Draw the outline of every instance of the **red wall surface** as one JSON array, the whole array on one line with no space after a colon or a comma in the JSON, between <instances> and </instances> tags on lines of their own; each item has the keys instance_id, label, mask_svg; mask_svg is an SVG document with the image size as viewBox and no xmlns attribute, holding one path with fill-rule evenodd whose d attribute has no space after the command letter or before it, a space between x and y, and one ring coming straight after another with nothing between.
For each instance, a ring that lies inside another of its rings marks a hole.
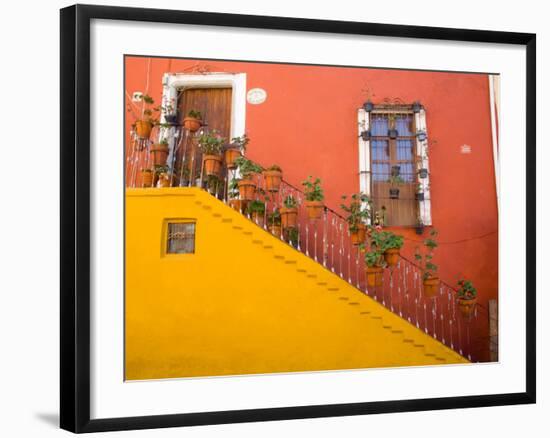
<instances>
[{"instance_id":1,"label":"red wall surface","mask_svg":"<svg viewBox=\"0 0 550 438\"><path fill-rule=\"evenodd\" d=\"M486 75L298 65L126 57L126 92L131 96L134 91L147 92L157 101L161 101L163 74L184 72L197 65L205 66L212 72L247 73L247 89L259 87L267 91L267 100L261 105L246 105L246 131L251 139L246 155L263 165L278 164L284 169L284 179L297 187L310 174L322 178L328 206L339 212L340 195L359 192L359 182L357 110L366 99L365 89L369 88L374 103L397 98L408 104L419 99L426 109L428 137L438 143L429 149L432 217L433 225L439 232L440 245L435 256L442 280L455 285L458 278L463 276L472 280L478 289L480 304L485 305L488 299L498 297L498 218L492 144L488 79ZM407 237L404 253L411 255L422 240L412 229L400 228L399 232ZM460 153L463 144L471 145L471 154ZM127 120L126 132L129 133L132 120Z\"/></svg>"}]
</instances>

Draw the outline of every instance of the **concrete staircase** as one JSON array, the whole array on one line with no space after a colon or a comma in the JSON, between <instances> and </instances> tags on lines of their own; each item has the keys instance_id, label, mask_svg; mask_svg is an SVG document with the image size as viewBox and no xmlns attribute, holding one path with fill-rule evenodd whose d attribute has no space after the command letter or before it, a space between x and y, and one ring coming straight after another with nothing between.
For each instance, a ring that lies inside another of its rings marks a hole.
<instances>
[{"instance_id":1,"label":"concrete staircase","mask_svg":"<svg viewBox=\"0 0 550 438\"><path fill-rule=\"evenodd\" d=\"M169 188L165 189L127 189L126 202L126 379L143 379L328 370L463 363L469 362L457 353L398 316L313 260L272 235L203 190L196 188ZM190 219L196 221L195 254L163 254L165 225L172 219Z\"/></svg>"}]
</instances>

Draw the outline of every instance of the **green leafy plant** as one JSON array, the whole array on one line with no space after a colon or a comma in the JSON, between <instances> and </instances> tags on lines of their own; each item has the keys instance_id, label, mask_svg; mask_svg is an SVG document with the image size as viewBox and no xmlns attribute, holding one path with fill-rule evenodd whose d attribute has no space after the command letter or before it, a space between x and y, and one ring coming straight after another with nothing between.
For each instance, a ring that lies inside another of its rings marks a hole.
<instances>
[{"instance_id":1,"label":"green leafy plant","mask_svg":"<svg viewBox=\"0 0 550 438\"><path fill-rule=\"evenodd\" d=\"M313 178L310 174L306 180L302 182L302 186L306 189L304 194L307 201L324 201L324 195L323 190L321 186L321 179L316 177L314 181Z\"/></svg>"},{"instance_id":2,"label":"green leafy plant","mask_svg":"<svg viewBox=\"0 0 550 438\"><path fill-rule=\"evenodd\" d=\"M259 173L263 170L262 167L242 156L240 156L234 162L238 169L243 179L247 179L255 173Z\"/></svg>"},{"instance_id":3,"label":"green leafy plant","mask_svg":"<svg viewBox=\"0 0 550 438\"><path fill-rule=\"evenodd\" d=\"M424 240L423 251L417 246L415 254L415 259L419 264L423 272L423 279L427 279L435 276L439 267L433 263L433 257L434 251L438 246L438 244L435 238L436 238L438 234L437 230L433 229L430 232L430 233L428 238Z\"/></svg>"},{"instance_id":4,"label":"green leafy plant","mask_svg":"<svg viewBox=\"0 0 550 438\"><path fill-rule=\"evenodd\" d=\"M265 209L266 207L264 201L254 200L248 204L247 210L249 214L256 213L262 215L265 213Z\"/></svg>"},{"instance_id":5,"label":"green leafy plant","mask_svg":"<svg viewBox=\"0 0 550 438\"><path fill-rule=\"evenodd\" d=\"M289 195L284 199L283 204L283 206L288 209L292 209L297 208L298 204L298 203L295 197L291 195Z\"/></svg>"},{"instance_id":6,"label":"green leafy plant","mask_svg":"<svg viewBox=\"0 0 550 438\"><path fill-rule=\"evenodd\" d=\"M372 250L367 251L364 256L365 264L369 267L384 267L385 263L382 252L376 249L370 249Z\"/></svg>"},{"instance_id":7,"label":"green leafy plant","mask_svg":"<svg viewBox=\"0 0 550 438\"><path fill-rule=\"evenodd\" d=\"M188 117L197 119L202 120L202 116L201 112L193 109L191 109L188 113Z\"/></svg>"},{"instance_id":8,"label":"green leafy plant","mask_svg":"<svg viewBox=\"0 0 550 438\"><path fill-rule=\"evenodd\" d=\"M399 249L403 247L404 241L403 236L394 233L390 231L379 231L375 229L371 233L370 239L371 241L371 246L375 247L379 251L383 253L390 249Z\"/></svg>"},{"instance_id":9,"label":"green leafy plant","mask_svg":"<svg viewBox=\"0 0 550 438\"><path fill-rule=\"evenodd\" d=\"M169 167L165 165L155 165L154 168L154 172L157 174L168 173L169 169Z\"/></svg>"},{"instance_id":10,"label":"green leafy plant","mask_svg":"<svg viewBox=\"0 0 550 438\"><path fill-rule=\"evenodd\" d=\"M230 198L237 198L239 194L239 190L238 185L239 180L237 178L233 178L229 181L228 186L228 194Z\"/></svg>"},{"instance_id":11,"label":"green leafy plant","mask_svg":"<svg viewBox=\"0 0 550 438\"><path fill-rule=\"evenodd\" d=\"M292 245L294 247L298 247L299 241L299 233L298 228L292 227L294 228L289 228L285 230L286 235L288 243Z\"/></svg>"},{"instance_id":12,"label":"green leafy plant","mask_svg":"<svg viewBox=\"0 0 550 438\"><path fill-rule=\"evenodd\" d=\"M347 221L351 232L357 232L358 228L360 224L365 224L370 217L371 216L372 202L366 194L361 193L351 194L349 205L343 203L340 205L341 209L347 213L346 220ZM344 201L348 198L345 194L340 198Z\"/></svg>"},{"instance_id":13,"label":"green leafy plant","mask_svg":"<svg viewBox=\"0 0 550 438\"><path fill-rule=\"evenodd\" d=\"M221 155L223 148L223 144L225 143L226 139L221 136L217 130L213 130L211 131L202 133L197 139L198 144L203 154L210 155Z\"/></svg>"},{"instance_id":14,"label":"green leafy plant","mask_svg":"<svg viewBox=\"0 0 550 438\"><path fill-rule=\"evenodd\" d=\"M457 291L457 298L465 300L471 300L477 297L477 289L473 285L473 284L470 280L460 279L457 283L459 288Z\"/></svg>"},{"instance_id":15,"label":"green leafy plant","mask_svg":"<svg viewBox=\"0 0 550 438\"><path fill-rule=\"evenodd\" d=\"M250 141L249 137L245 134L243 134L243 135L239 137L235 137L231 139L231 143L230 146L234 148L238 148L240 151L244 153L249 142Z\"/></svg>"},{"instance_id":16,"label":"green leafy plant","mask_svg":"<svg viewBox=\"0 0 550 438\"><path fill-rule=\"evenodd\" d=\"M396 187L400 185L404 184L404 182L403 178L399 175L391 175L388 179L387 181L392 187Z\"/></svg>"},{"instance_id":17,"label":"green leafy plant","mask_svg":"<svg viewBox=\"0 0 550 438\"><path fill-rule=\"evenodd\" d=\"M273 212L268 214L267 219L269 225L281 225L281 217L279 209L275 209Z\"/></svg>"},{"instance_id":18,"label":"green leafy plant","mask_svg":"<svg viewBox=\"0 0 550 438\"><path fill-rule=\"evenodd\" d=\"M141 109L137 108L137 107L133 102L128 106L128 110L133 116L135 120L140 120L144 121L149 122L154 125L159 124L159 120L158 116L160 109L159 107L154 107L154 100L150 95L145 94L141 96Z\"/></svg>"}]
</instances>

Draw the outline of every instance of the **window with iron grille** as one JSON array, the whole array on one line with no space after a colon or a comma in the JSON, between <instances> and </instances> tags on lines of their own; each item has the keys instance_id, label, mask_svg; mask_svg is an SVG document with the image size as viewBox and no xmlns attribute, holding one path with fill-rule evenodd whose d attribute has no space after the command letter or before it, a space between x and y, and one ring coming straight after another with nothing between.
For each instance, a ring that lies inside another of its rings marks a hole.
<instances>
[{"instance_id":1,"label":"window with iron grille","mask_svg":"<svg viewBox=\"0 0 550 438\"><path fill-rule=\"evenodd\" d=\"M375 210L383 213L385 225L394 226L415 226L418 221L418 202L416 198L416 191L418 184L415 158L416 136L415 120L413 112L396 112L387 110L378 112L374 111L370 113L371 179L371 195Z\"/></svg>"},{"instance_id":2,"label":"window with iron grille","mask_svg":"<svg viewBox=\"0 0 550 438\"><path fill-rule=\"evenodd\" d=\"M167 239L166 254L193 254L195 251L195 222L189 221L183 221L179 222L169 222L167 225Z\"/></svg>"}]
</instances>

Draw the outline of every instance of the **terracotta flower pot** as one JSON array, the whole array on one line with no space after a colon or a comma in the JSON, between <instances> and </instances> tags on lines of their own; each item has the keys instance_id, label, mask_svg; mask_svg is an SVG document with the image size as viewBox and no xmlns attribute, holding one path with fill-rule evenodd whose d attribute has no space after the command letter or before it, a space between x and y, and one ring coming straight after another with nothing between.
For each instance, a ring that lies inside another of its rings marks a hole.
<instances>
[{"instance_id":1,"label":"terracotta flower pot","mask_svg":"<svg viewBox=\"0 0 550 438\"><path fill-rule=\"evenodd\" d=\"M396 266L399 260L399 258L400 250L396 248L390 248L384 252L384 258L386 262L386 264L390 267Z\"/></svg>"},{"instance_id":2,"label":"terracotta flower pot","mask_svg":"<svg viewBox=\"0 0 550 438\"><path fill-rule=\"evenodd\" d=\"M365 273L366 271L367 285L369 287L378 287L382 285L383 275L383 267L374 266L372 267L366 266Z\"/></svg>"},{"instance_id":3,"label":"terracotta flower pot","mask_svg":"<svg viewBox=\"0 0 550 438\"><path fill-rule=\"evenodd\" d=\"M185 117L183 121L184 128L191 132L195 132L199 130L202 125L202 121L199 119L191 117Z\"/></svg>"},{"instance_id":4,"label":"terracotta flower pot","mask_svg":"<svg viewBox=\"0 0 550 438\"><path fill-rule=\"evenodd\" d=\"M275 236L280 237L282 233L282 228L280 224L272 224L268 226L270 232Z\"/></svg>"},{"instance_id":5,"label":"terracotta flower pot","mask_svg":"<svg viewBox=\"0 0 550 438\"><path fill-rule=\"evenodd\" d=\"M257 224L258 225L262 227L264 226L264 214L259 212L252 212L251 216L251 220Z\"/></svg>"},{"instance_id":6,"label":"terracotta flower pot","mask_svg":"<svg viewBox=\"0 0 550 438\"><path fill-rule=\"evenodd\" d=\"M151 148L151 152L153 155L153 161L154 165L161 166L162 166L166 165L169 149L167 144L165 144L159 143L161 144L156 144Z\"/></svg>"},{"instance_id":7,"label":"terracotta flower pot","mask_svg":"<svg viewBox=\"0 0 550 438\"><path fill-rule=\"evenodd\" d=\"M323 213L324 207L324 205L322 201L305 201L305 205L307 210L309 219L315 220L321 218Z\"/></svg>"},{"instance_id":8,"label":"terracotta flower pot","mask_svg":"<svg viewBox=\"0 0 550 438\"><path fill-rule=\"evenodd\" d=\"M461 313L464 317L469 317L473 314L474 310L477 300L476 298L468 299L459 298L458 301L458 306Z\"/></svg>"},{"instance_id":9,"label":"terracotta flower pot","mask_svg":"<svg viewBox=\"0 0 550 438\"><path fill-rule=\"evenodd\" d=\"M222 166L222 155L204 155L203 158L204 171L207 176L219 176L221 172Z\"/></svg>"},{"instance_id":10,"label":"terracotta flower pot","mask_svg":"<svg viewBox=\"0 0 550 438\"><path fill-rule=\"evenodd\" d=\"M365 242L366 236L366 225L361 223L356 226L356 231L350 231L350 235L352 244L355 245L359 245Z\"/></svg>"},{"instance_id":11,"label":"terracotta flower pot","mask_svg":"<svg viewBox=\"0 0 550 438\"><path fill-rule=\"evenodd\" d=\"M278 192L282 181L282 172L277 170L264 170L263 173L265 183L265 187L267 191L274 192Z\"/></svg>"},{"instance_id":12,"label":"terracotta flower pot","mask_svg":"<svg viewBox=\"0 0 550 438\"><path fill-rule=\"evenodd\" d=\"M147 169L143 169L140 171L141 181L141 186L144 187L152 187L153 185L153 173L151 170Z\"/></svg>"},{"instance_id":13,"label":"terracotta flower pot","mask_svg":"<svg viewBox=\"0 0 550 438\"><path fill-rule=\"evenodd\" d=\"M423 280L423 285L424 295L429 298L435 297L437 294L439 289L439 285L440 281L438 277L428 277Z\"/></svg>"},{"instance_id":14,"label":"terracotta flower pot","mask_svg":"<svg viewBox=\"0 0 550 438\"><path fill-rule=\"evenodd\" d=\"M160 173L158 181L157 186L163 188L172 186L171 185L172 176L170 174L166 173Z\"/></svg>"},{"instance_id":15,"label":"terracotta flower pot","mask_svg":"<svg viewBox=\"0 0 550 438\"><path fill-rule=\"evenodd\" d=\"M292 228L296 227L297 221L298 212L297 208L289 208L282 207L280 210L281 220L281 224L283 228Z\"/></svg>"},{"instance_id":16,"label":"terracotta flower pot","mask_svg":"<svg viewBox=\"0 0 550 438\"><path fill-rule=\"evenodd\" d=\"M235 148L230 148L225 150L224 155L225 165L226 163L227 168L232 169L236 167L235 163L234 163L237 158L241 156L241 153L239 149Z\"/></svg>"},{"instance_id":17,"label":"terracotta flower pot","mask_svg":"<svg viewBox=\"0 0 550 438\"><path fill-rule=\"evenodd\" d=\"M253 200L256 192L256 184L254 180L250 179L241 179L238 183L239 194L241 199L247 201Z\"/></svg>"},{"instance_id":18,"label":"terracotta flower pot","mask_svg":"<svg viewBox=\"0 0 550 438\"><path fill-rule=\"evenodd\" d=\"M149 139L150 137L153 126L152 122L151 122L147 120L137 120L135 124L135 128L137 136L141 139Z\"/></svg>"}]
</instances>

